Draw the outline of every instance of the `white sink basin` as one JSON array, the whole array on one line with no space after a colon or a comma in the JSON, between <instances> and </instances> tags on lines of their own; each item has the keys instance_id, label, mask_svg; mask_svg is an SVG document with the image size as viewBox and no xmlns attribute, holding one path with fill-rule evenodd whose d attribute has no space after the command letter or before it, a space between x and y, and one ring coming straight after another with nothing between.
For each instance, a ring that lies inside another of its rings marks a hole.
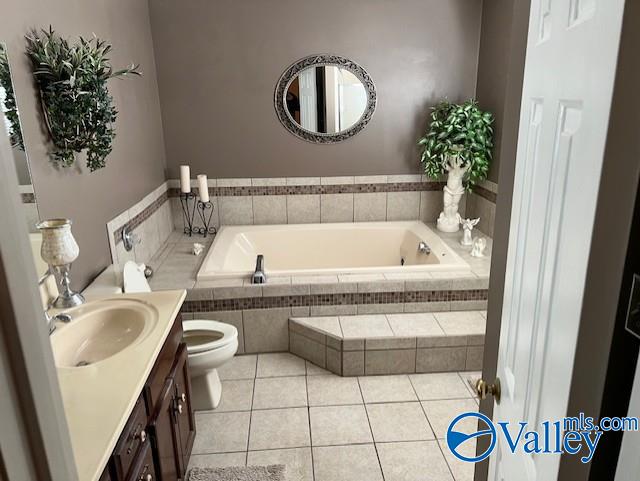
<instances>
[{"instance_id":1,"label":"white sink basin","mask_svg":"<svg viewBox=\"0 0 640 481\"><path fill-rule=\"evenodd\" d=\"M88 303L82 306L66 311L72 318L71 323L64 325L59 325L51 337L52 347L56 366L68 368L79 368L101 362L110 358L125 350L130 349L144 339L158 321L158 313L155 307L142 301L131 299L108 299Z\"/></svg>"}]
</instances>

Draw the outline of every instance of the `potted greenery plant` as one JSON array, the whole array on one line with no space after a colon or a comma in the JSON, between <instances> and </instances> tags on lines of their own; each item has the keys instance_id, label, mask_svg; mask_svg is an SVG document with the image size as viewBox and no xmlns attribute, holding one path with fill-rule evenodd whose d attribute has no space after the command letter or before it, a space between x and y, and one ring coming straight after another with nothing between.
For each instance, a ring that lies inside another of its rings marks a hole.
<instances>
[{"instance_id":1,"label":"potted greenery plant","mask_svg":"<svg viewBox=\"0 0 640 481\"><path fill-rule=\"evenodd\" d=\"M27 51L40 92L44 117L54 146L51 156L54 162L64 167L74 165L76 153L86 151L86 164L92 172L105 166L105 158L111 151L115 132L114 125L117 113L107 87L107 80L128 75L141 75L137 65L133 65L118 71L114 71L107 56L111 50L111 45L95 37L89 40L79 37L78 42L72 43L60 37L51 29L31 33L27 38Z\"/></svg>"},{"instance_id":2,"label":"potted greenery plant","mask_svg":"<svg viewBox=\"0 0 640 481\"><path fill-rule=\"evenodd\" d=\"M470 192L477 182L486 178L492 157L493 137L492 126L494 119L491 113L480 110L475 100L468 100L460 105L444 101L432 108L430 125L427 134L417 142L423 147L421 161L426 175L437 180L447 173L447 183L444 189L444 207L437 221L438 229L445 232L457 232L459 227L458 205L465 190Z\"/></svg>"}]
</instances>

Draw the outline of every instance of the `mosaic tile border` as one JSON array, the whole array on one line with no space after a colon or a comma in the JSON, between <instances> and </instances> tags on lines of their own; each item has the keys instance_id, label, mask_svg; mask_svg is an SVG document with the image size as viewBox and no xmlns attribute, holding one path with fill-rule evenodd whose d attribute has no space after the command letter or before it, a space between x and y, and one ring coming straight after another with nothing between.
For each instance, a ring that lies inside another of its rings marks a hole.
<instances>
[{"instance_id":1,"label":"mosaic tile border","mask_svg":"<svg viewBox=\"0 0 640 481\"><path fill-rule=\"evenodd\" d=\"M481 197L494 204L496 204L497 200L497 193L491 191L479 185L476 185L473 190L473 194L475 194Z\"/></svg>"},{"instance_id":2,"label":"mosaic tile border","mask_svg":"<svg viewBox=\"0 0 640 481\"><path fill-rule=\"evenodd\" d=\"M116 229L113 234L115 243L117 244L122 242L122 233L125 227L127 227L132 230L141 225L146 220L152 216L158 209L160 209L165 202L169 201L169 197L168 192L164 192L148 206L135 216L124 224Z\"/></svg>"},{"instance_id":3,"label":"mosaic tile border","mask_svg":"<svg viewBox=\"0 0 640 481\"><path fill-rule=\"evenodd\" d=\"M239 186L209 187L209 195L214 196L237 197L250 196L285 195L339 194L346 193L365 193L406 192L437 191L442 190L446 183L442 182L390 182L387 183L332 184L328 185L283 185L261 186ZM169 197L179 197L180 192L178 188L169 188Z\"/></svg>"},{"instance_id":4,"label":"mosaic tile border","mask_svg":"<svg viewBox=\"0 0 640 481\"><path fill-rule=\"evenodd\" d=\"M356 293L343 293L256 297L210 300L189 300L184 302L181 312L189 313L223 311L235 311L253 309L270 309L286 307L301 307L351 305L417 303L467 301L486 301L488 297L488 289L471 289L467 290L440 290Z\"/></svg>"}]
</instances>

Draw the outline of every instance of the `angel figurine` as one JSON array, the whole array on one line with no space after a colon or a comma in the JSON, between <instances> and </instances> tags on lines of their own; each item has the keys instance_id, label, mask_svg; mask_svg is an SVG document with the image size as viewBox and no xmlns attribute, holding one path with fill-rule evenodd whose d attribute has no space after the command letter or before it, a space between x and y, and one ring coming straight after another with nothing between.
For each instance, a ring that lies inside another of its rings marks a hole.
<instances>
[{"instance_id":1,"label":"angel figurine","mask_svg":"<svg viewBox=\"0 0 640 481\"><path fill-rule=\"evenodd\" d=\"M459 215L459 222L463 228L463 236L460 242L461 245L466 246L472 246L473 244L472 231L474 227L479 223L480 218L472 219L462 219Z\"/></svg>"},{"instance_id":2,"label":"angel figurine","mask_svg":"<svg viewBox=\"0 0 640 481\"><path fill-rule=\"evenodd\" d=\"M480 237L475 239L474 238L473 245L470 255L474 257L483 257L485 256L484 252L486 248L487 244L486 238Z\"/></svg>"}]
</instances>

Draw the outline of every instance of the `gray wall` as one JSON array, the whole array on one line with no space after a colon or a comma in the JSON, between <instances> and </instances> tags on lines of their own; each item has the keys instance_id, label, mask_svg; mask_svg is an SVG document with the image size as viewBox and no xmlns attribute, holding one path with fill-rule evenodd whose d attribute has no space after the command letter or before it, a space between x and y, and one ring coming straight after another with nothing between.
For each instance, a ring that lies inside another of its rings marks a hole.
<instances>
[{"instance_id":1,"label":"gray wall","mask_svg":"<svg viewBox=\"0 0 640 481\"><path fill-rule=\"evenodd\" d=\"M16 168L18 179L19 185L31 185L31 180L30 176L29 167L27 161L26 152L16 147L12 147L12 152Z\"/></svg>"},{"instance_id":2,"label":"gray wall","mask_svg":"<svg viewBox=\"0 0 640 481\"><path fill-rule=\"evenodd\" d=\"M0 18L0 40L7 43L27 151L31 162L33 179L41 217L68 217L74 220L74 233L80 246L80 256L74 265L74 280L77 287L83 287L98 272L111 262L105 224L122 211L128 208L164 181L164 153L161 120L147 2L140 0L58 0L51 2L40 0L22 0L18 2L3 2ZM107 160L107 167L94 173L81 173L76 169L57 171L51 166L47 156L48 144L42 128L40 113L30 67L24 53L25 46L24 35L33 27L47 27L51 24L63 36L90 35L94 32L100 37L110 41L114 47L111 58L115 66L123 66L132 62L140 63L145 75L140 78L110 81L110 89L120 114L116 125L117 135L113 151Z\"/></svg>"},{"instance_id":3,"label":"gray wall","mask_svg":"<svg viewBox=\"0 0 640 481\"><path fill-rule=\"evenodd\" d=\"M482 16L482 25L479 55L476 95L483 109L493 112L495 117L494 134L494 158L489 172L488 179L494 182L498 182L498 174L502 155L502 135L510 135L509 128L504 133L505 111L510 101L508 89L509 78L513 70L513 64L509 60L511 51L515 46L510 30L513 23L519 21L514 16L514 0L492 0L484 2ZM528 22L528 14L524 22L520 22L519 31L514 33L523 36L526 41ZM515 148L511 154L515 156Z\"/></svg>"},{"instance_id":4,"label":"gray wall","mask_svg":"<svg viewBox=\"0 0 640 481\"><path fill-rule=\"evenodd\" d=\"M365 0L281 1L247 0L193 0L186 2L171 0L149 0L158 73L169 178L177 176L178 164L189 163L194 173L205 173L212 177L234 177L315 176L412 173L420 171L416 141L424 131L429 107L443 96L455 101L474 96L482 2L478 0ZM279 124L273 106L273 92L279 76L295 60L315 53L335 53L356 60L370 73L378 89L378 108L369 126L352 139L336 145L315 145L295 138Z\"/></svg>"}]
</instances>

